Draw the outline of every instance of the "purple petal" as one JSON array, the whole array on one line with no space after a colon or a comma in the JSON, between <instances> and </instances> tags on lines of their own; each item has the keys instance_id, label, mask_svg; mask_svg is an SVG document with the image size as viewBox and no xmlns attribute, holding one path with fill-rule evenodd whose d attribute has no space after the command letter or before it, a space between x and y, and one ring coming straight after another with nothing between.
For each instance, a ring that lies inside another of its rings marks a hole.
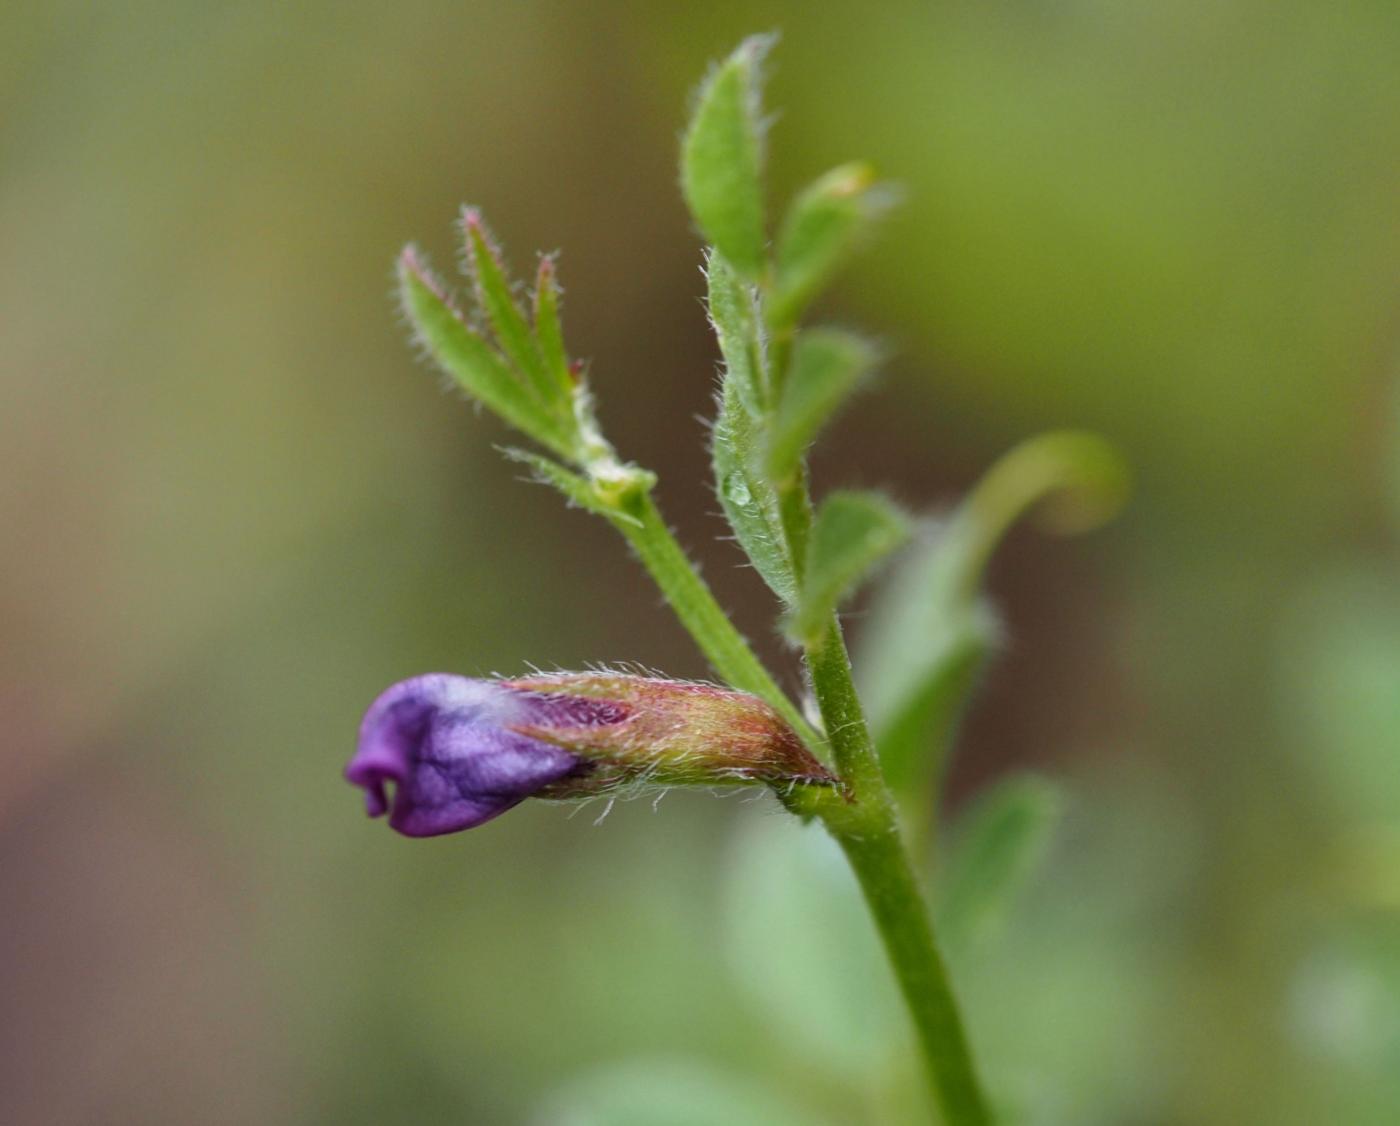
<instances>
[{"instance_id":1,"label":"purple petal","mask_svg":"<svg viewBox=\"0 0 1400 1126\"><path fill-rule=\"evenodd\" d=\"M390 826L408 836L431 836L473 827L496 816L550 784L579 771L584 765L579 758L560 748L523 736L510 728L536 719L527 697L493 682L442 674L428 674L399 683L377 698L362 722L358 749L346 770L347 779L365 790L368 814L381 817L388 810ZM386 790L393 783L392 803Z\"/></svg>"}]
</instances>

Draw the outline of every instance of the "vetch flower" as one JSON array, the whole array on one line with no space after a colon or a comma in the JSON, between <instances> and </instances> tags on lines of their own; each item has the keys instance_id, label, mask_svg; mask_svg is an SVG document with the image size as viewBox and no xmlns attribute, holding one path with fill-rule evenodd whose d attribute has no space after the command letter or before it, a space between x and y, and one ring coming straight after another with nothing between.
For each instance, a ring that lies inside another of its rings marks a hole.
<instances>
[{"instance_id":1,"label":"vetch flower","mask_svg":"<svg viewBox=\"0 0 1400 1126\"><path fill-rule=\"evenodd\" d=\"M607 794L632 785L830 785L836 780L807 750L782 718L757 697L704 684L607 673L546 675L514 680L479 680L448 674L427 674L393 685L372 704L361 725L358 748L345 771L347 779L364 790L370 816L389 814L389 825L407 836L434 836L480 825L531 796L562 801Z\"/></svg>"}]
</instances>

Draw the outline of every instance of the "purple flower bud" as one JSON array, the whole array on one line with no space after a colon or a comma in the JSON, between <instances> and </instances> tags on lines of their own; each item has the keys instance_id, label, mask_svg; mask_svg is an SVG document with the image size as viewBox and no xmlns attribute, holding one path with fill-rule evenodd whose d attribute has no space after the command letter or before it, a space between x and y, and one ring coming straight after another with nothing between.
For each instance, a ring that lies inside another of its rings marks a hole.
<instances>
[{"instance_id":1,"label":"purple flower bud","mask_svg":"<svg viewBox=\"0 0 1400 1126\"><path fill-rule=\"evenodd\" d=\"M345 772L348 780L364 789L370 816L388 814L391 827L408 836L430 836L475 827L531 796L559 800L591 797L634 784L831 784L835 779L808 752L785 722L767 704L749 695L699 684L613 674L563 674L510 681L477 680L448 674L429 674L395 684L372 704L361 725L358 748Z\"/></svg>"}]
</instances>

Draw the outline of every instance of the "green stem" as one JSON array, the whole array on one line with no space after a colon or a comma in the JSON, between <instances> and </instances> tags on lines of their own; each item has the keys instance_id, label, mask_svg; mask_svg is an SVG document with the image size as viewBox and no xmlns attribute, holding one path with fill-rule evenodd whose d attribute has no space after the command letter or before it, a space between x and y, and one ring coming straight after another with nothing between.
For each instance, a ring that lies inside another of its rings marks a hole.
<instances>
[{"instance_id":1,"label":"green stem","mask_svg":"<svg viewBox=\"0 0 1400 1126\"><path fill-rule=\"evenodd\" d=\"M775 708L813 750L822 747L822 740L775 681L734 626L666 524L650 493L640 490L624 499L626 519L613 520L616 527L623 533L681 621L720 677L733 687L760 697Z\"/></svg>"},{"instance_id":2,"label":"green stem","mask_svg":"<svg viewBox=\"0 0 1400 1126\"><path fill-rule=\"evenodd\" d=\"M835 762L845 788L845 802L824 793L811 807L843 849L860 885L917 1030L932 1092L947 1126L986 1126L991 1118L975 1071L961 1018L933 933L931 920L902 839L894 802L885 782L856 689L841 627L834 614L820 641L807 647L808 670ZM805 461L795 479L778 488L783 529L800 582L812 512ZM795 330L776 332L767 353L769 383L775 404L780 397Z\"/></svg>"},{"instance_id":3,"label":"green stem","mask_svg":"<svg viewBox=\"0 0 1400 1126\"><path fill-rule=\"evenodd\" d=\"M792 481L778 488L779 510L783 532L788 544L795 581L799 590L804 580L809 537L813 515L804 467Z\"/></svg>"},{"instance_id":4,"label":"green stem","mask_svg":"<svg viewBox=\"0 0 1400 1126\"><path fill-rule=\"evenodd\" d=\"M850 802L843 807L826 802L818 812L848 858L878 929L917 1029L933 1094L948 1126L986 1126L992 1120L977 1077L962 1021L933 932L931 920L901 838L894 803L884 781L854 683L849 658L838 622L833 618L823 638L807 650L812 685Z\"/></svg>"},{"instance_id":5,"label":"green stem","mask_svg":"<svg viewBox=\"0 0 1400 1126\"><path fill-rule=\"evenodd\" d=\"M791 809L821 818L848 858L878 929L916 1027L933 1093L947 1126L986 1126L991 1120L975 1073L961 1019L934 937L930 918L903 844L893 802L883 778L856 690L840 625L834 617L822 641L807 650L813 688L845 790L844 798L827 787L806 787L792 798ZM814 749L823 743L738 633L671 532L647 490L641 488L619 499L615 526L624 534L684 625L720 676L734 687L766 699Z\"/></svg>"},{"instance_id":6,"label":"green stem","mask_svg":"<svg viewBox=\"0 0 1400 1126\"><path fill-rule=\"evenodd\" d=\"M843 784L841 788L801 787L784 802L799 815L820 817L848 858L883 942L918 1033L932 1093L947 1126L987 1126L992 1121L975 1071L961 1017L933 933L932 923L903 842L893 800L883 777L856 689L841 627L834 615L821 640L807 648L808 667L832 753ZM720 676L734 687L758 695L776 709L815 751L823 742L774 680L730 621L667 526L646 487L616 496L613 523L624 534L684 625ZM790 552L804 548L812 511L804 469L783 493L783 528Z\"/></svg>"}]
</instances>

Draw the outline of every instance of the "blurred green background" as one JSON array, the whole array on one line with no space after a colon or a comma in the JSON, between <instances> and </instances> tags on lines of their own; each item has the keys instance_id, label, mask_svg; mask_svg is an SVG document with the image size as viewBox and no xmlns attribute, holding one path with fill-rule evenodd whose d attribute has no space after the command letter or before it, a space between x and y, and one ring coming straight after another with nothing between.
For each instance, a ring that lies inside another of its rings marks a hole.
<instances>
[{"instance_id":1,"label":"blurred green background","mask_svg":"<svg viewBox=\"0 0 1400 1126\"><path fill-rule=\"evenodd\" d=\"M504 437L411 357L388 296L393 255L411 238L448 263L456 205L482 205L518 269L560 247L571 350L590 359L605 425L623 453L661 472L660 499L722 597L795 687L796 669L769 629L774 607L715 516L703 443L716 362L702 312L699 248L675 189L676 136L703 66L751 31L782 29L771 88L775 200L837 161L866 156L903 187L904 204L823 312L883 334L895 359L816 457L818 484L884 485L915 508L946 506L1010 443L1047 426L1094 427L1123 446L1140 478L1130 512L1106 532L1070 542L1017 533L993 570L1009 640L966 725L950 798L953 807L1008 767L1031 765L1067 783L1068 811L1048 858L1000 934L955 965L988 1077L1031 1123L1392 1123L1400 1120L1400 400L1395 397L1400 219L1400 7L1249 0L639 5L621 4L17 2L0 19L0 448L0 1121L10 1124L646 1122L626 1099L671 1098L685 1122L902 1122L920 1113L899 1019L865 1000L887 986L838 870L766 805L687 794L580 814L538 802L463 837L408 842L369 822L340 776L362 708L390 681L434 668L480 674L628 659L689 677L706 670L611 532L526 483L490 449ZM806 903L784 899L783 850L815 868Z\"/></svg>"}]
</instances>

